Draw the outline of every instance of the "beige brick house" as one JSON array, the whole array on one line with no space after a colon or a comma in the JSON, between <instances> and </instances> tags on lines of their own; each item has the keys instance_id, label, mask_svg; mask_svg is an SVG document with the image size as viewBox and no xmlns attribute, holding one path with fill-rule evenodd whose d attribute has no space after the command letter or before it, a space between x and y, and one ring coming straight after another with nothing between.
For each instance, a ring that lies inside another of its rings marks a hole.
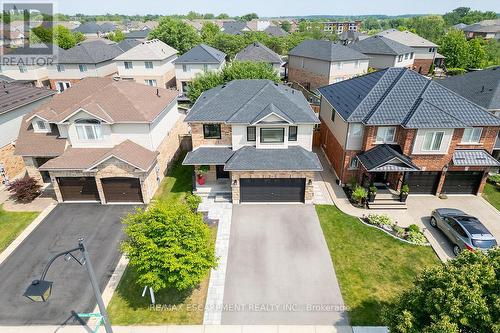
<instances>
[{"instance_id":1,"label":"beige brick house","mask_svg":"<svg viewBox=\"0 0 500 333\"><path fill-rule=\"evenodd\" d=\"M154 88L149 86L132 82L117 81L110 78L86 78L72 88L57 95L49 102L42 105L24 117L15 153L22 157L27 167L28 174L43 182L53 184L58 201L98 201L102 203L149 202L157 189L167 167L179 147L179 134L186 133L187 127L183 122L184 116L177 110L176 91Z\"/></svg>"},{"instance_id":2,"label":"beige brick house","mask_svg":"<svg viewBox=\"0 0 500 333\"><path fill-rule=\"evenodd\" d=\"M323 169L316 154L312 152L313 127L318 124L319 120L302 94L298 91L268 80L235 80L207 91L200 96L184 120L191 126L193 150L187 154L183 164L195 166L196 182L196 192L203 195L228 196L234 203L247 202L312 202L314 173ZM207 169L206 173L199 172Z\"/></svg>"}]
</instances>

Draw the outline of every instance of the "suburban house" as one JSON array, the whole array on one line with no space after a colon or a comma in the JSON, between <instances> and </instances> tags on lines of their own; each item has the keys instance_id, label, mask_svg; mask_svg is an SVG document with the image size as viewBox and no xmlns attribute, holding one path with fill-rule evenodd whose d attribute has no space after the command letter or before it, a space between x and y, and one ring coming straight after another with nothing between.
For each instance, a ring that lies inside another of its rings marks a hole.
<instances>
[{"instance_id":1,"label":"suburban house","mask_svg":"<svg viewBox=\"0 0 500 333\"><path fill-rule=\"evenodd\" d=\"M248 202L302 202L311 203L313 199L313 184L315 171L322 171L322 166L316 154L312 152L313 128L320 122L301 92L268 80L235 80L207 91L199 97L185 119L191 129L193 150L187 154L182 164L195 166L196 182L196 193L202 195L229 196L233 203Z\"/></svg>"},{"instance_id":2,"label":"suburban house","mask_svg":"<svg viewBox=\"0 0 500 333\"><path fill-rule=\"evenodd\" d=\"M79 32L84 35L86 39L91 40L98 39L105 36L107 34L116 30L116 26L114 24L108 23L99 24L94 22L86 22L77 27L72 30L74 32Z\"/></svg>"},{"instance_id":3,"label":"suburban house","mask_svg":"<svg viewBox=\"0 0 500 333\"><path fill-rule=\"evenodd\" d=\"M246 47L235 55L235 60L240 61L247 61L262 62L269 63L273 68L275 70L279 72L283 64L283 61L279 55L275 52L264 45L258 42L254 42Z\"/></svg>"},{"instance_id":4,"label":"suburban house","mask_svg":"<svg viewBox=\"0 0 500 333\"><path fill-rule=\"evenodd\" d=\"M351 78L368 72L369 57L357 51L343 45L323 40L306 40L288 52L288 80L292 82L297 82L309 90L313 90L325 85Z\"/></svg>"},{"instance_id":5,"label":"suburban house","mask_svg":"<svg viewBox=\"0 0 500 333\"><path fill-rule=\"evenodd\" d=\"M279 37L286 36L288 33L279 26L271 25L269 26L263 30L263 32L270 36L275 37Z\"/></svg>"},{"instance_id":6,"label":"suburban house","mask_svg":"<svg viewBox=\"0 0 500 333\"><path fill-rule=\"evenodd\" d=\"M481 194L489 169L500 165L498 161L491 156L500 127L500 120L485 109L432 80L406 68L389 68L383 70L320 88L321 100L321 146L332 165L341 184L346 184L353 180L366 186L373 183L377 186L399 191L403 184L408 184L411 194Z\"/></svg>"},{"instance_id":7,"label":"suburban house","mask_svg":"<svg viewBox=\"0 0 500 333\"><path fill-rule=\"evenodd\" d=\"M14 83L7 83L5 82L0 84L0 146L0 179L3 183L13 178L21 173L24 169L24 164L22 158L14 155L15 145L21 125L23 117L27 114L31 112L39 106L49 100L51 96L55 94L53 90L37 88L30 86Z\"/></svg>"},{"instance_id":8,"label":"suburban house","mask_svg":"<svg viewBox=\"0 0 500 333\"><path fill-rule=\"evenodd\" d=\"M103 203L130 202L141 202L148 203L158 187L168 164L179 148L179 135L187 129L183 121L184 116L178 111L175 91L124 81L117 81L110 78L85 78L72 88L54 96L51 101L42 105L24 117L15 151L24 160L28 174L41 182L52 184L59 202L76 201L99 201Z\"/></svg>"},{"instance_id":9,"label":"suburban house","mask_svg":"<svg viewBox=\"0 0 500 333\"><path fill-rule=\"evenodd\" d=\"M177 57L178 51L168 45L157 39L140 42L138 45L119 55L115 59L119 77L123 80L132 80L138 83L146 84L152 86L165 88L176 87L175 74L175 68L173 62Z\"/></svg>"},{"instance_id":10,"label":"suburban house","mask_svg":"<svg viewBox=\"0 0 500 333\"><path fill-rule=\"evenodd\" d=\"M50 86L55 90L61 92L65 90L81 80L88 77L104 77L114 75L117 71L117 67L114 61L116 57L124 52L117 43L109 44L101 40L93 40L95 41L83 42L78 44L72 48L60 51L57 60L54 64L48 66L48 74L50 81Z\"/></svg>"},{"instance_id":11,"label":"suburban house","mask_svg":"<svg viewBox=\"0 0 500 333\"><path fill-rule=\"evenodd\" d=\"M370 57L369 63L369 67L377 69L382 69L390 67L400 67L413 68L415 51L410 47L388 38L376 35L350 44L347 46Z\"/></svg>"},{"instance_id":12,"label":"suburban house","mask_svg":"<svg viewBox=\"0 0 500 333\"><path fill-rule=\"evenodd\" d=\"M480 37L486 39L493 39L500 40L500 19L495 19L491 20L486 20L476 23L459 28L463 31L468 39L471 39L476 37Z\"/></svg>"},{"instance_id":13,"label":"suburban house","mask_svg":"<svg viewBox=\"0 0 500 333\"><path fill-rule=\"evenodd\" d=\"M444 56L440 55L437 51L438 45L409 31L400 31L396 29L388 29L377 34L407 46L413 49L414 55L413 69L422 74L428 74L432 64L439 65L444 60Z\"/></svg>"},{"instance_id":14,"label":"suburban house","mask_svg":"<svg viewBox=\"0 0 500 333\"><path fill-rule=\"evenodd\" d=\"M225 23L224 21L222 26L221 31L227 34L235 35L239 35L244 33L245 32L253 31L251 29L245 21L226 21Z\"/></svg>"},{"instance_id":15,"label":"suburban house","mask_svg":"<svg viewBox=\"0 0 500 333\"><path fill-rule=\"evenodd\" d=\"M146 41L148 37L151 30L146 28L147 29L131 31L130 32L125 34L124 39L125 37L125 40L131 39L133 40Z\"/></svg>"},{"instance_id":16,"label":"suburban house","mask_svg":"<svg viewBox=\"0 0 500 333\"><path fill-rule=\"evenodd\" d=\"M462 75L456 76L450 76L443 80L437 81L449 89L468 99L491 112L495 115L500 118L500 66L490 68L479 71L472 71ZM500 132L494 148L493 156L500 160Z\"/></svg>"},{"instance_id":17,"label":"suburban house","mask_svg":"<svg viewBox=\"0 0 500 333\"><path fill-rule=\"evenodd\" d=\"M24 33L20 31L22 30L0 30L0 46L7 47L12 47L14 48L23 46L26 40Z\"/></svg>"},{"instance_id":18,"label":"suburban house","mask_svg":"<svg viewBox=\"0 0 500 333\"><path fill-rule=\"evenodd\" d=\"M342 43L343 45L347 45L351 43L359 41L365 39L369 37L369 35L357 31L349 30L350 31L346 31L342 32L339 36L339 39Z\"/></svg>"},{"instance_id":19,"label":"suburban house","mask_svg":"<svg viewBox=\"0 0 500 333\"><path fill-rule=\"evenodd\" d=\"M333 21L323 22L324 30L326 32L330 32L340 34L345 31L360 31L361 29L361 20L357 20L353 21L342 21L344 22L337 21Z\"/></svg>"},{"instance_id":20,"label":"suburban house","mask_svg":"<svg viewBox=\"0 0 500 333\"><path fill-rule=\"evenodd\" d=\"M205 44L199 44L190 50L174 60L175 68L176 84L177 88L182 94L186 93L187 84L194 79L196 75L208 71L217 71L222 69L226 62L226 54L216 49Z\"/></svg>"}]
</instances>

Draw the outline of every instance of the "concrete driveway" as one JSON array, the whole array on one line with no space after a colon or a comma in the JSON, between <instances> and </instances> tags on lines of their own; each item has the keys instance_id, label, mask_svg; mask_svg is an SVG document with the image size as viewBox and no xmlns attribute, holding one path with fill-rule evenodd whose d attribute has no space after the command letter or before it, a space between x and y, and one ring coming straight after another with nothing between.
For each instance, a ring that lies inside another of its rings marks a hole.
<instances>
[{"instance_id":1,"label":"concrete driveway","mask_svg":"<svg viewBox=\"0 0 500 333\"><path fill-rule=\"evenodd\" d=\"M448 258L454 258L451 242L447 239L441 231L430 226L430 215L432 211L437 208L454 208L459 209L469 214L478 218L490 231L494 235L499 242L500 240L500 212L480 196L464 195L462 196L450 196L446 199L440 199L434 196L410 196L407 201L408 213L417 221L421 221L428 230L440 246L435 250L444 252Z\"/></svg>"},{"instance_id":2,"label":"concrete driveway","mask_svg":"<svg viewBox=\"0 0 500 333\"><path fill-rule=\"evenodd\" d=\"M120 257L119 244L123 236L120 218L135 207L128 205L70 204L59 204L42 222L0 266L0 325L75 324L79 323L74 320L71 312L82 313L92 312L96 304L86 271L73 260L67 262L61 257L51 266L46 279L54 282L51 296L47 303L34 303L22 295L32 280L38 279L45 265L52 256L62 251L77 247L77 239L81 237L85 238L97 277L102 291L107 283Z\"/></svg>"},{"instance_id":3,"label":"concrete driveway","mask_svg":"<svg viewBox=\"0 0 500 333\"><path fill-rule=\"evenodd\" d=\"M253 324L336 325L340 330L347 325L346 311L327 246L313 205L234 205L232 221L224 296L224 307L222 315L222 324Z\"/></svg>"}]
</instances>

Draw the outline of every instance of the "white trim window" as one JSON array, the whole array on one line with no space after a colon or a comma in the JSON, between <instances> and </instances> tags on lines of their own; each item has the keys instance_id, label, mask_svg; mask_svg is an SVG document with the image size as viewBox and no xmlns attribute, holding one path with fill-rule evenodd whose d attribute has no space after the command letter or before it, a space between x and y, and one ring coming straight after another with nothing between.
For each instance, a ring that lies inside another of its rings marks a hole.
<instances>
[{"instance_id":1,"label":"white trim window","mask_svg":"<svg viewBox=\"0 0 500 333\"><path fill-rule=\"evenodd\" d=\"M124 65L125 69L133 69L133 65L132 61L124 61Z\"/></svg>"},{"instance_id":2,"label":"white trim window","mask_svg":"<svg viewBox=\"0 0 500 333\"><path fill-rule=\"evenodd\" d=\"M348 169L351 170L357 170L359 166L359 162L357 157L355 155L354 158L353 156L349 162L349 166Z\"/></svg>"},{"instance_id":3,"label":"white trim window","mask_svg":"<svg viewBox=\"0 0 500 333\"><path fill-rule=\"evenodd\" d=\"M188 66L185 64L183 64L182 67L183 72L187 72L188 70Z\"/></svg>"},{"instance_id":4,"label":"white trim window","mask_svg":"<svg viewBox=\"0 0 500 333\"><path fill-rule=\"evenodd\" d=\"M145 61L145 68L148 69L153 69L154 67L153 62L151 61Z\"/></svg>"},{"instance_id":5,"label":"white trim window","mask_svg":"<svg viewBox=\"0 0 500 333\"><path fill-rule=\"evenodd\" d=\"M87 72L88 68L87 70L87 65L85 64L79 64L79 68L80 72Z\"/></svg>"},{"instance_id":6,"label":"white trim window","mask_svg":"<svg viewBox=\"0 0 500 333\"><path fill-rule=\"evenodd\" d=\"M33 124L34 132L37 133L46 133L50 132L50 127L49 123L41 119L35 119L32 124Z\"/></svg>"},{"instance_id":7,"label":"white trim window","mask_svg":"<svg viewBox=\"0 0 500 333\"><path fill-rule=\"evenodd\" d=\"M79 119L75 121L75 126L77 134L79 140L84 141L94 141L102 139L102 135L101 124L98 120L92 119Z\"/></svg>"},{"instance_id":8,"label":"white trim window","mask_svg":"<svg viewBox=\"0 0 500 333\"><path fill-rule=\"evenodd\" d=\"M465 128L464 131L462 138L461 143L473 144L477 144L480 143L480 140L482 132L482 128L481 127L478 127L474 128Z\"/></svg>"},{"instance_id":9,"label":"white trim window","mask_svg":"<svg viewBox=\"0 0 500 333\"><path fill-rule=\"evenodd\" d=\"M59 64L55 67L57 67L57 72L64 72L65 70L65 68L63 64Z\"/></svg>"},{"instance_id":10,"label":"white trim window","mask_svg":"<svg viewBox=\"0 0 500 333\"><path fill-rule=\"evenodd\" d=\"M378 127L376 137L375 143L394 143L395 139L396 127Z\"/></svg>"},{"instance_id":11,"label":"white trim window","mask_svg":"<svg viewBox=\"0 0 500 333\"><path fill-rule=\"evenodd\" d=\"M398 56L398 62L402 62L403 60L403 55L402 54Z\"/></svg>"},{"instance_id":12,"label":"white trim window","mask_svg":"<svg viewBox=\"0 0 500 333\"><path fill-rule=\"evenodd\" d=\"M68 81L57 81L56 83L56 87L59 92L62 92L67 89L71 87L71 83Z\"/></svg>"},{"instance_id":13,"label":"white trim window","mask_svg":"<svg viewBox=\"0 0 500 333\"><path fill-rule=\"evenodd\" d=\"M156 87L157 85L157 81L153 79L148 79L144 80L145 84L151 86Z\"/></svg>"},{"instance_id":14,"label":"white trim window","mask_svg":"<svg viewBox=\"0 0 500 333\"><path fill-rule=\"evenodd\" d=\"M443 139L445 132L443 131L431 131L426 133L424 139L422 147L422 151L440 151L443 140Z\"/></svg>"}]
</instances>

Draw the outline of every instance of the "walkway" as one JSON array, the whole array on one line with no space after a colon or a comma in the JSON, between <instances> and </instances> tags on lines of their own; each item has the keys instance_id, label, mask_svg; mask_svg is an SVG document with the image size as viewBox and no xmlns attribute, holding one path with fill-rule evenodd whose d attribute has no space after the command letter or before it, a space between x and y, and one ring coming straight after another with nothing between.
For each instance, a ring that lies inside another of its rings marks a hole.
<instances>
[{"instance_id":1,"label":"walkway","mask_svg":"<svg viewBox=\"0 0 500 333\"><path fill-rule=\"evenodd\" d=\"M10 198L10 194L6 188L2 187L0 190L0 203L6 211L24 212L31 211L42 211L48 206L57 204L55 194L51 185L43 190L41 195L31 202L25 204L16 202Z\"/></svg>"}]
</instances>

